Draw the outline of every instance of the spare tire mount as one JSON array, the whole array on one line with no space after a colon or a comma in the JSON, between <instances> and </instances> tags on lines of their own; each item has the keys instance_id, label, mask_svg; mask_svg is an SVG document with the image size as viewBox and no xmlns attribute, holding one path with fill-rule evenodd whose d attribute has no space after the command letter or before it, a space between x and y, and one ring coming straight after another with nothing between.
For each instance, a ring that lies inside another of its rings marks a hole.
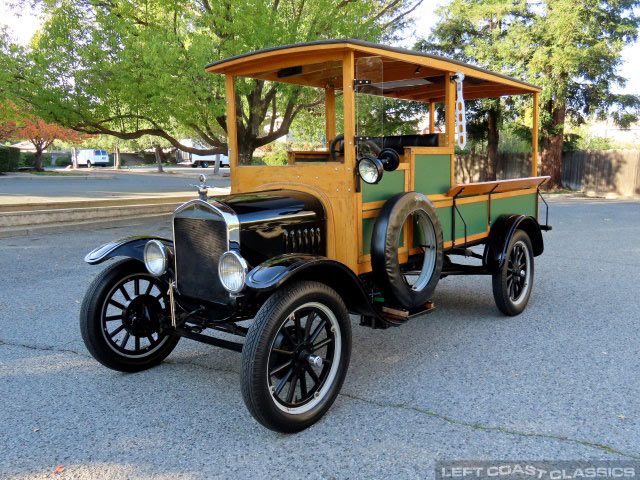
<instances>
[{"instance_id":1,"label":"spare tire mount","mask_svg":"<svg viewBox=\"0 0 640 480\"><path fill-rule=\"evenodd\" d=\"M424 305L429 300L440 278L443 261L443 237L441 225L433 205L425 195L417 192L402 192L388 199L376 220L373 231L371 247L372 268L377 282L385 293L404 307L409 309ZM398 253L400 237L405 223L410 216L414 216L416 226L420 228L421 237L424 254L420 270L409 276L400 265Z\"/></svg>"}]
</instances>

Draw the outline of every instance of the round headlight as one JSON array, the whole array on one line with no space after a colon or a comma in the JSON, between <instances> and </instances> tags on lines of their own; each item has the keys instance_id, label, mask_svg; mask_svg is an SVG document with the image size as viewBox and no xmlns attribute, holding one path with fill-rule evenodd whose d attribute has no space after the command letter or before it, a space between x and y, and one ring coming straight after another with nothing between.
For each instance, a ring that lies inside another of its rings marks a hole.
<instances>
[{"instance_id":1,"label":"round headlight","mask_svg":"<svg viewBox=\"0 0 640 480\"><path fill-rule=\"evenodd\" d=\"M383 166L381 160L369 155L365 155L358 160L357 168L359 176L367 183L372 184L378 183L381 180L383 172Z\"/></svg>"},{"instance_id":2,"label":"round headlight","mask_svg":"<svg viewBox=\"0 0 640 480\"><path fill-rule=\"evenodd\" d=\"M149 273L155 276L159 276L165 273L168 265L169 255L167 248L165 247L163 243L157 240L151 240L146 243L144 250L144 259L145 265Z\"/></svg>"},{"instance_id":3,"label":"round headlight","mask_svg":"<svg viewBox=\"0 0 640 480\"><path fill-rule=\"evenodd\" d=\"M232 293L239 293L243 288L248 267L246 261L234 251L227 251L219 258L218 268L219 276L222 284L225 289Z\"/></svg>"}]
</instances>

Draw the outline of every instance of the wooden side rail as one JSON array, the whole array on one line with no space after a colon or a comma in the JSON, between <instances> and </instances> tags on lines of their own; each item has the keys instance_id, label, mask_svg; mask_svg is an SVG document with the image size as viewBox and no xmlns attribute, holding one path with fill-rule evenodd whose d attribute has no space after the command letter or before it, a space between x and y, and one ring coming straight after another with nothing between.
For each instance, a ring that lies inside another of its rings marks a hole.
<instances>
[{"instance_id":1,"label":"wooden side rail","mask_svg":"<svg viewBox=\"0 0 640 480\"><path fill-rule=\"evenodd\" d=\"M500 193L524 189L533 187L537 188L550 178L549 176L540 176L534 177L493 181L487 182L481 182L465 184L458 184L454 185L446 192L446 196L451 197L456 197L460 195L478 195L492 193Z\"/></svg>"},{"instance_id":2,"label":"wooden side rail","mask_svg":"<svg viewBox=\"0 0 640 480\"><path fill-rule=\"evenodd\" d=\"M296 164L296 162L326 162L331 161L329 151L287 151L288 159L288 164L291 165Z\"/></svg>"}]
</instances>

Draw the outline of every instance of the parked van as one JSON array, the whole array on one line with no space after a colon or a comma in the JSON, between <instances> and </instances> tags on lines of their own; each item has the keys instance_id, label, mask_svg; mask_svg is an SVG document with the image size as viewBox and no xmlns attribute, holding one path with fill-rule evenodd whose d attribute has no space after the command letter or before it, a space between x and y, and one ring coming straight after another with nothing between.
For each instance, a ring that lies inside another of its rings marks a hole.
<instances>
[{"instance_id":1,"label":"parked van","mask_svg":"<svg viewBox=\"0 0 640 480\"><path fill-rule=\"evenodd\" d=\"M107 166L109 163L109 159L107 151L103 150L91 149L82 149L77 152L77 167L84 166L88 167L97 166Z\"/></svg>"}]
</instances>

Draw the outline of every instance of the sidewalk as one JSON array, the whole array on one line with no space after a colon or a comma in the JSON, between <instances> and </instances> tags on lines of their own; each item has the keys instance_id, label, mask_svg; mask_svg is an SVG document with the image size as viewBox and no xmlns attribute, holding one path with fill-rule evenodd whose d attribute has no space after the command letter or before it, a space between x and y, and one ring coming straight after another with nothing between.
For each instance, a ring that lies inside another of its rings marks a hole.
<instances>
[{"instance_id":1,"label":"sidewalk","mask_svg":"<svg viewBox=\"0 0 640 480\"><path fill-rule=\"evenodd\" d=\"M99 227L107 221L110 226L146 217L171 214L181 203L197 198L197 191L189 185L198 183L195 171L188 175L151 175L147 172L128 172L124 175L105 171L76 172L71 176L35 175L27 173L16 173L0 177L0 238L14 236L50 233ZM209 189L209 196L229 194L228 178L210 176L206 182L214 187Z\"/></svg>"}]
</instances>

